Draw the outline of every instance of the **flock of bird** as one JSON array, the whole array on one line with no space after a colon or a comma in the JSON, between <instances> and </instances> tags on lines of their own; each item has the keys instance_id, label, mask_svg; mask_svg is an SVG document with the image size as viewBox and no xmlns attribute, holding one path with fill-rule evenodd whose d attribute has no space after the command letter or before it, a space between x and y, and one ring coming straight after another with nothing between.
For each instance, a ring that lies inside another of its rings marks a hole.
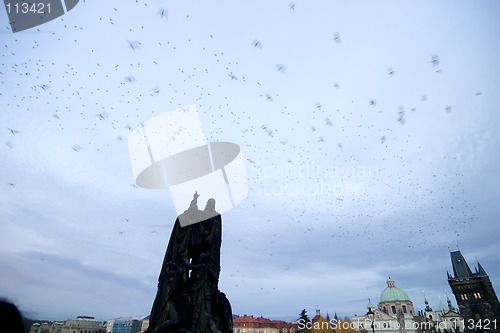
<instances>
[{"instance_id":1,"label":"flock of bird","mask_svg":"<svg viewBox=\"0 0 500 333\"><path fill-rule=\"evenodd\" d=\"M55 145L66 145L68 154L109 155L118 149L126 152L127 136L136 126L154 116L175 108L195 103L202 119L208 141L227 140L240 144L246 162L249 181L249 195L245 202L227 216L243 233L228 225L223 248L247 257L262 255L261 251L248 251L257 247L266 248L266 261L278 265L288 273L295 270L285 258L289 247L312 247L319 251L337 251L361 240L372 246L380 246L386 257L391 256L392 246L380 245L380 238L390 243L406 239L399 247L402 252L413 253L413 248L432 245L434 237L414 239L413 234L444 235L458 238L475 223L475 206L468 201L462 181L464 174L453 162L454 156L425 157L432 144L418 142L414 120L434 96L416 91L413 106L391 105L381 95L360 101L344 92L344 83L336 79L333 72L329 85L330 95L318 98L315 90L323 89L312 83L309 91L288 100L295 93L280 88L292 79L297 68L278 59L266 59L267 69L255 68L251 58L262 59L268 45L264 36L246 40L248 59L233 59L238 51L210 31L182 37L155 31L158 24L168 25L179 14L162 7L147 11L150 15L145 22L131 23L128 30L112 30L114 35L122 36L121 42L110 42L115 49L106 49L106 40L94 48L87 30L123 26L122 7L112 9L109 18L97 17L79 25L64 24L65 33L15 35L1 44L0 93L4 145L2 155L23 156L30 147L21 142L28 137L33 144L32 123L19 121L19 114L33 114L43 132L54 137ZM26 55L30 46L37 51L45 41L53 50L73 48L75 53L66 58L48 52ZM426 60L429 73L444 75L439 54L431 54ZM130 217L118 215L115 232L118 238L127 236ZM348 37L333 30L325 42L340 49ZM380 80L396 80L401 73L392 67L380 68ZM146 231L163 242L167 240L168 228L160 233L156 223ZM2 179L10 191L17 191L22 180L11 175L12 179ZM281 15L300 15L300 7L291 1ZM134 186L132 177L123 184L123 191L144 191ZM453 106L444 104L439 111L452 118ZM153 6L145 2L136 1L138 12ZM229 273L242 279L235 285L241 285L245 278L236 268ZM183 24L188 25L194 17L184 13ZM183 27L168 27L180 35ZM299 98L305 107L293 105ZM310 239L321 239L317 244L310 244ZM249 234L259 234L263 237L245 237Z\"/></svg>"}]
</instances>

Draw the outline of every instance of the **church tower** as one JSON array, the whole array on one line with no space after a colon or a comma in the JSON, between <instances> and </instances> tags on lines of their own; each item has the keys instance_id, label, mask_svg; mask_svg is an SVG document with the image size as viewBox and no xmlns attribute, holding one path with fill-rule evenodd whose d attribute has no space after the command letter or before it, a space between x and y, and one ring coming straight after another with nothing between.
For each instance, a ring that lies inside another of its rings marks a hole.
<instances>
[{"instance_id":1,"label":"church tower","mask_svg":"<svg viewBox=\"0 0 500 333\"><path fill-rule=\"evenodd\" d=\"M474 273L471 270L460 251L455 251L451 253L451 258L453 271L453 275L447 272L448 278L448 282L455 296L461 314L464 318L466 326L473 321L475 323L482 322L483 326L486 321L492 321L496 319L496 325L500 324L500 305L490 280L482 266L478 263Z\"/></svg>"}]
</instances>

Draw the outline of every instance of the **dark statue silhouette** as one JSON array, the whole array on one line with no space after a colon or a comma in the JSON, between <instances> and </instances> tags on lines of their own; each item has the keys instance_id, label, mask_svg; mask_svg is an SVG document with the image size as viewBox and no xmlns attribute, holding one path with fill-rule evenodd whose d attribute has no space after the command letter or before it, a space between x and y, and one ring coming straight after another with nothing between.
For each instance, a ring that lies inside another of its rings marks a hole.
<instances>
[{"instance_id":1,"label":"dark statue silhouette","mask_svg":"<svg viewBox=\"0 0 500 333\"><path fill-rule=\"evenodd\" d=\"M215 199L209 199L204 210L200 211L197 206L197 200L199 196L196 192L188 209L176 219L168 245L158 281L158 290L151 311L147 333L163 333L178 332L201 333L232 333L233 327L231 306L224 293L218 291L218 285L220 269L220 251L222 236L222 220L220 214L215 211Z\"/></svg>"}]
</instances>

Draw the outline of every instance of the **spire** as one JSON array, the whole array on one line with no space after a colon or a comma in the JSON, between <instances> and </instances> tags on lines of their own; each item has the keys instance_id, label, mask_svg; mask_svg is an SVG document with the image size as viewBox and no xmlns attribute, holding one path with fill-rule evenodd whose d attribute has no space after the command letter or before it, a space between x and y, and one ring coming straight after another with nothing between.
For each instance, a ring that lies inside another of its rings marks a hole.
<instances>
[{"instance_id":1,"label":"spire","mask_svg":"<svg viewBox=\"0 0 500 333\"><path fill-rule=\"evenodd\" d=\"M318 308L316 308L316 315L320 315L320 309Z\"/></svg>"},{"instance_id":2,"label":"spire","mask_svg":"<svg viewBox=\"0 0 500 333\"><path fill-rule=\"evenodd\" d=\"M374 306L371 302L371 301L370 297L368 300L367 309L369 310L371 310L369 309L374 310Z\"/></svg>"},{"instance_id":3,"label":"spire","mask_svg":"<svg viewBox=\"0 0 500 333\"><path fill-rule=\"evenodd\" d=\"M477 268L476 270L479 276L487 276L487 274L482 266L478 261L477 263Z\"/></svg>"},{"instance_id":4,"label":"spire","mask_svg":"<svg viewBox=\"0 0 500 333\"><path fill-rule=\"evenodd\" d=\"M428 312L432 312L432 308L430 308L429 304L425 296L425 293L424 295L425 311Z\"/></svg>"},{"instance_id":5,"label":"spire","mask_svg":"<svg viewBox=\"0 0 500 333\"><path fill-rule=\"evenodd\" d=\"M395 281L393 281L390 277L389 275L389 279L387 281L387 286L390 287L395 287Z\"/></svg>"},{"instance_id":6,"label":"spire","mask_svg":"<svg viewBox=\"0 0 500 333\"><path fill-rule=\"evenodd\" d=\"M451 257L452 264L454 276L455 279L469 278L473 276L473 274L463 256L460 251L455 251L450 253Z\"/></svg>"},{"instance_id":7,"label":"spire","mask_svg":"<svg viewBox=\"0 0 500 333\"><path fill-rule=\"evenodd\" d=\"M422 292L424 297L425 311L427 312L431 312L432 310L433 309L429 307L429 304L426 298L425 292L423 289Z\"/></svg>"},{"instance_id":8,"label":"spire","mask_svg":"<svg viewBox=\"0 0 500 333\"><path fill-rule=\"evenodd\" d=\"M328 312L327 310L326 319L329 323L330 321L330 317Z\"/></svg>"}]
</instances>

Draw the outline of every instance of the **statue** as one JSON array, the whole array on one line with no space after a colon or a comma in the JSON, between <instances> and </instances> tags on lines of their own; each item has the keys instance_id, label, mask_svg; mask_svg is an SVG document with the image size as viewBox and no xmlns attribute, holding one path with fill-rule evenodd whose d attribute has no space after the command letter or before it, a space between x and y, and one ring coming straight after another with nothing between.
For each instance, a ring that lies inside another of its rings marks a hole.
<instances>
[{"instance_id":1,"label":"statue","mask_svg":"<svg viewBox=\"0 0 500 333\"><path fill-rule=\"evenodd\" d=\"M188 209L176 219L168 245L158 280L158 290L151 311L147 333L169 333L178 332L201 333L232 333L233 329L231 306L224 293L218 291L218 285L220 270L220 250L222 238L222 220L220 215L215 209L215 199L209 199L204 210L200 211L197 206L197 200L199 196L196 191Z\"/></svg>"}]
</instances>

